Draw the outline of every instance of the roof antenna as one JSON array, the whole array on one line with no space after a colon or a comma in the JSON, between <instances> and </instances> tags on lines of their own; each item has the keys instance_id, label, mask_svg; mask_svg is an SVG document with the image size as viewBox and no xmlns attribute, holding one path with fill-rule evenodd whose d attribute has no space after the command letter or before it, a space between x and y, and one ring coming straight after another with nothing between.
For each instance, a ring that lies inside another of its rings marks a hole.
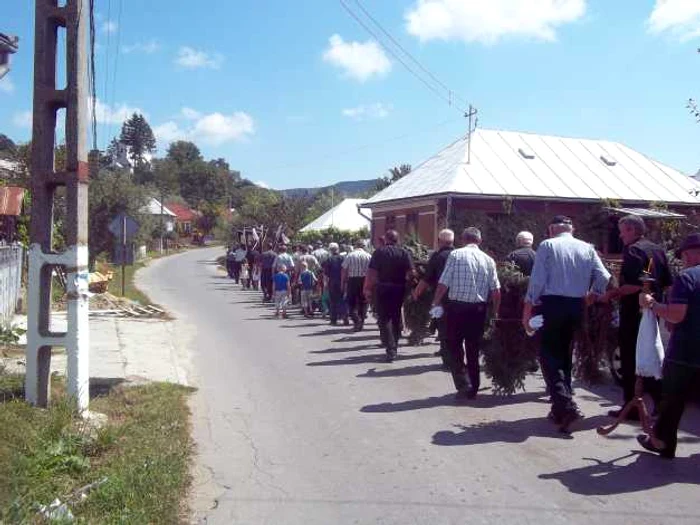
<instances>
[{"instance_id":1,"label":"roof antenna","mask_svg":"<svg viewBox=\"0 0 700 525\"><path fill-rule=\"evenodd\" d=\"M468 128L467 141L468 153L467 164L470 164L471 156L471 141L472 133L475 131L478 124L478 118L476 118L478 111L470 103L468 112L464 115L468 120Z\"/></svg>"}]
</instances>

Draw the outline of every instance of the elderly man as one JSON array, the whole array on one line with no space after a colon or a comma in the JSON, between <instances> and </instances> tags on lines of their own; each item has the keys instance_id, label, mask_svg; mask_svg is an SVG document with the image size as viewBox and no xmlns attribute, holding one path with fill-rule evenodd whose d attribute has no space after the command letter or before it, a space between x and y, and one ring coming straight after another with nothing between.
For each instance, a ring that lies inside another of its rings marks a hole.
<instances>
[{"instance_id":1,"label":"elderly man","mask_svg":"<svg viewBox=\"0 0 700 525\"><path fill-rule=\"evenodd\" d=\"M263 302L272 301L273 291L273 277L275 272L274 267L277 254L274 250L274 244L271 242L267 242L267 250L263 252L260 258L261 274L261 286L263 293Z\"/></svg>"},{"instance_id":2,"label":"elderly man","mask_svg":"<svg viewBox=\"0 0 700 525\"><path fill-rule=\"evenodd\" d=\"M449 256L454 249L454 232L449 229L443 229L438 236L439 249L431 255L427 265L425 274L414 290L412 295L414 300L418 300L425 291L429 289L435 292L438 286L438 282L442 274ZM435 354L442 358L443 365L449 366L449 358L447 349L444 317L437 319L438 338L440 343L440 351Z\"/></svg>"},{"instance_id":3,"label":"elderly man","mask_svg":"<svg viewBox=\"0 0 700 525\"><path fill-rule=\"evenodd\" d=\"M449 298L444 308L449 361L456 391L456 401L474 398L477 394L480 384L479 347L483 338L489 302L493 303L495 313L499 310L501 296L495 261L478 247L482 241L480 229L470 227L465 229L462 235L464 247L451 252L448 257L433 300L433 307L440 306L446 293Z\"/></svg>"},{"instance_id":4,"label":"elderly man","mask_svg":"<svg viewBox=\"0 0 700 525\"><path fill-rule=\"evenodd\" d=\"M639 306L639 295L642 289L642 283L640 279L645 271L649 271L655 280L652 284L654 300L661 301L664 289L673 283L665 251L661 246L653 243L645 238L646 228L643 219L636 215L627 215L619 220L618 225L621 240L625 246L623 252L623 260L620 272L620 286L606 293L600 300L620 299L620 309L619 343L623 384L623 406L633 399L635 388L636 342L642 315ZM660 381L650 378L645 378L645 389L652 397L656 406L660 402L661 390ZM629 419L638 420L640 416L635 412L628 414ZM618 417L621 410L611 410L608 415Z\"/></svg>"},{"instance_id":5,"label":"elderly man","mask_svg":"<svg viewBox=\"0 0 700 525\"><path fill-rule=\"evenodd\" d=\"M388 230L385 234L385 244L374 251L370 261L364 288L365 297L369 303L372 299L373 293L376 286L376 308L381 341L386 349L386 362L391 362L397 357L398 342L401 332L401 310L405 296L407 281L413 271L413 265L411 256L406 250L398 245L398 233L394 230Z\"/></svg>"},{"instance_id":6,"label":"elderly man","mask_svg":"<svg viewBox=\"0 0 700 525\"><path fill-rule=\"evenodd\" d=\"M364 282L368 269L371 256L365 250L365 243L362 239L355 242L355 249L346 256L342 265L342 283L343 291L346 296L349 313L354 325L354 331L362 331L367 313L367 303L364 298L363 292Z\"/></svg>"},{"instance_id":7,"label":"elderly man","mask_svg":"<svg viewBox=\"0 0 700 525\"><path fill-rule=\"evenodd\" d=\"M516 235L516 250L512 251L507 257L506 260L513 263L525 276L530 276L533 268L536 253L532 248L534 240L532 233L526 231L522 231Z\"/></svg>"},{"instance_id":8,"label":"elderly man","mask_svg":"<svg viewBox=\"0 0 700 525\"><path fill-rule=\"evenodd\" d=\"M323 264L329 256L329 252L324 248L321 241L316 241L314 244L315 249L313 250L312 254L316 259L320 265L324 265Z\"/></svg>"},{"instance_id":9,"label":"elderly man","mask_svg":"<svg viewBox=\"0 0 700 525\"><path fill-rule=\"evenodd\" d=\"M678 428L686 402L696 388L700 378L700 234L694 233L685 238L677 253L682 260L685 268L674 281L668 304L659 303L652 294L641 294L639 298L640 307L651 308L654 313L662 319L674 325L665 359L662 379L663 393L653 437L639 436L638 441L644 448L669 459L675 457Z\"/></svg>"},{"instance_id":10,"label":"elderly man","mask_svg":"<svg viewBox=\"0 0 700 525\"><path fill-rule=\"evenodd\" d=\"M330 325L337 325L339 318L343 317L344 325L350 325L344 307L342 287L342 268L344 259L339 253L339 248L338 244L333 242L329 244L330 255L325 261L322 266L329 293L330 311Z\"/></svg>"},{"instance_id":11,"label":"elderly man","mask_svg":"<svg viewBox=\"0 0 700 525\"><path fill-rule=\"evenodd\" d=\"M281 266L285 266L285 273L290 274L294 266L294 262L292 257L287 251L287 247L284 243L278 246L278 253L273 265L275 274Z\"/></svg>"},{"instance_id":12,"label":"elderly man","mask_svg":"<svg viewBox=\"0 0 700 525\"><path fill-rule=\"evenodd\" d=\"M605 292L610 276L592 245L573 237L573 224L570 218L559 215L552 220L549 227L549 238L539 245L525 301L522 323L529 332L533 306L540 304L544 322L542 330L541 357L545 379L550 392L552 405L551 417L559 426L561 432L568 432L571 424L582 416L572 397L571 374L572 365L571 344L575 332L582 320L586 301L593 293L601 295Z\"/></svg>"}]
</instances>

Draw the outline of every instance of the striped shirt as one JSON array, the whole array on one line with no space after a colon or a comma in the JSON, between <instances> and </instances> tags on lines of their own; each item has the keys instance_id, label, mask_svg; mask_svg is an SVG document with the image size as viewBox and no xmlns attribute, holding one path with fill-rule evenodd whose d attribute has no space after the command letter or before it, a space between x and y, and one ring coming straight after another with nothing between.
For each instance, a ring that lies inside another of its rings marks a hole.
<instances>
[{"instance_id":1,"label":"striped shirt","mask_svg":"<svg viewBox=\"0 0 700 525\"><path fill-rule=\"evenodd\" d=\"M550 295L574 298L583 298L591 289L600 294L604 293L611 275L604 266L593 246L581 240L574 238L572 234L564 232L552 238L543 241L538 247L526 297L526 301L532 304L538 304L541 297Z\"/></svg>"},{"instance_id":2,"label":"striped shirt","mask_svg":"<svg viewBox=\"0 0 700 525\"><path fill-rule=\"evenodd\" d=\"M356 248L346 256L343 262L342 268L346 270L348 278L362 277L366 276L369 265L372 256L362 248Z\"/></svg>"},{"instance_id":3,"label":"striped shirt","mask_svg":"<svg viewBox=\"0 0 700 525\"><path fill-rule=\"evenodd\" d=\"M491 292L500 289L500 285L497 274L496 265L492 258L480 250L476 244L468 244L467 246L451 251L439 282L449 288L448 296L449 300L470 303L487 303Z\"/></svg>"}]
</instances>

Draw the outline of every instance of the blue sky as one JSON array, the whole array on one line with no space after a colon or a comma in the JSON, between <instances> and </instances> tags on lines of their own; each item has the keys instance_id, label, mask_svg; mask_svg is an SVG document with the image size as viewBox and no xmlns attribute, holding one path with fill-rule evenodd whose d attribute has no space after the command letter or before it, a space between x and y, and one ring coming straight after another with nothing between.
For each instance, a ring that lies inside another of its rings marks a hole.
<instances>
[{"instance_id":1,"label":"blue sky","mask_svg":"<svg viewBox=\"0 0 700 525\"><path fill-rule=\"evenodd\" d=\"M96 0L98 35L97 61L98 143L102 148L119 130L123 116L136 109L143 112L158 136L161 152L173 138L193 140L207 157L223 157L250 179L277 188L322 185L342 180L374 178L400 163L417 164L466 132L467 124L456 107L472 103L479 109L479 127L620 141L683 172L694 173L700 168L700 127L684 108L688 98L700 95L700 0L375 0L343 0L382 41L400 53L360 9L362 5L394 39L455 94L451 95L409 59L405 59L440 96L417 79L344 10L340 0L209 0L202 2ZM4 0L1 31L22 38L11 73L0 82L0 131L19 141L29 139L33 46L33 1Z\"/></svg>"}]
</instances>

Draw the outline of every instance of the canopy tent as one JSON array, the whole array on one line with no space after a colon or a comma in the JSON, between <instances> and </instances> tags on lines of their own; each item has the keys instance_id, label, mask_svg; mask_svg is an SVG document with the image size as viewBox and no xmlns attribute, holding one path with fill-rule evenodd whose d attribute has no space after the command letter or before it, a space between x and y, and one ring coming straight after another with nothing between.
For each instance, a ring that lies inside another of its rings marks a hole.
<instances>
[{"instance_id":1,"label":"canopy tent","mask_svg":"<svg viewBox=\"0 0 700 525\"><path fill-rule=\"evenodd\" d=\"M300 232L317 231L324 230L333 227L340 230L355 231L365 228L369 228L371 223L371 212L367 209L362 209L362 215L360 215L358 208L362 208L365 199L346 199L302 228Z\"/></svg>"}]
</instances>

